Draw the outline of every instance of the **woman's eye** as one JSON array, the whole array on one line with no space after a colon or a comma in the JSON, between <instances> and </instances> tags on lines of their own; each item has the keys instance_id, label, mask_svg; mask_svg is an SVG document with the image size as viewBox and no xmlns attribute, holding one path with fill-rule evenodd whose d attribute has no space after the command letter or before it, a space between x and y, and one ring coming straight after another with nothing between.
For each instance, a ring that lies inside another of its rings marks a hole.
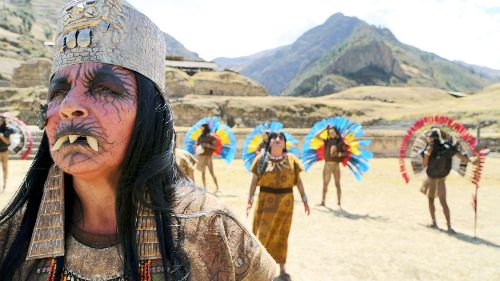
<instances>
[{"instance_id":1,"label":"woman's eye","mask_svg":"<svg viewBox=\"0 0 500 281\"><path fill-rule=\"evenodd\" d=\"M58 89L59 90L54 90L50 92L49 99L50 100L52 100L58 98L63 98L67 93L67 91L66 90Z\"/></svg>"},{"instance_id":2,"label":"woman's eye","mask_svg":"<svg viewBox=\"0 0 500 281\"><path fill-rule=\"evenodd\" d=\"M101 94L110 95L117 95L117 93L111 89L107 87L103 86L99 86L101 87L97 87L97 91L101 93Z\"/></svg>"}]
</instances>

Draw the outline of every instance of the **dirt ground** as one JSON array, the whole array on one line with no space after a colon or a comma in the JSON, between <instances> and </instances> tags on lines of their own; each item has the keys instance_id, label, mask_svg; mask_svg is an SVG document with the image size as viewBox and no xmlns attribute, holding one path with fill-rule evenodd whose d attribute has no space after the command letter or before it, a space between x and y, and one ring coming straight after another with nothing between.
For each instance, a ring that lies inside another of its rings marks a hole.
<instances>
[{"instance_id":1,"label":"dirt ground","mask_svg":"<svg viewBox=\"0 0 500 281\"><path fill-rule=\"evenodd\" d=\"M438 225L442 230L434 230L425 226L430 223L427 205L427 199L418 191L423 178L414 176L409 185L405 185L399 173L397 159L375 159L371 164L371 169L362 182L356 182L348 170L343 170L343 211L336 209L335 191L332 185L328 194L327 207L313 206L311 216L305 216L297 191L295 191L295 210L289 242L288 269L294 281L371 280L500 280L500 166L500 159L488 159L479 194L478 238L473 238L473 211L470 203L473 186L469 181L455 174L450 175L447 182L448 201L451 211L452 223L457 233L452 235L445 232L445 222L440 205L436 200ZM252 218L245 218L244 213L251 176L243 167L241 159L228 166L218 159L215 164L222 191L219 196L239 217L246 226L250 227ZM322 182L322 163L313 166L303 177L307 193L312 205L320 201ZM26 161L11 161L9 186L0 196L0 206L4 206L19 185L30 163ZM208 177L208 190L213 192L214 186Z\"/></svg>"}]
</instances>

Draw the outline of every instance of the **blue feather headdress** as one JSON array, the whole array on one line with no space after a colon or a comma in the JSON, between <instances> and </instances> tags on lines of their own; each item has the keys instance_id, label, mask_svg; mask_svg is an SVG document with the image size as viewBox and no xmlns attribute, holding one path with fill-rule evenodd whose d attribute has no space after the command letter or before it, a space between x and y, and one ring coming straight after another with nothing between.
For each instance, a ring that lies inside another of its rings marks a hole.
<instances>
[{"instance_id":1,"label":"blue feather headdress","mask_svg":"<svg viewBox=\"0 0 500 281\"><path fill-rule=\"evenodd\" d=\"M247 137L245 140L242 153L242 156L246 169L249 170L255 158L260 152L258 150L261 144L264 140L264 135L269 134L274 132L279 133L283 133L287 141L287 151L298 156L298 140L289 133L284 130L284 125L280 122L273 121L269 121L264 123L257 125Z\"/></svg>"},{"instance_id":2,"label":"blue feather headdress","mask_svg":"<svg viewBox=\"0 0 500 281\"><path fill-rule=\"evenodd\" d=\"M217 117L204 117L189 129L185 136L184 143L184 149L195 155L196 143L203 130L202 126L206 124L209 126L211 134L216 138L216 144L217 148L214 150L214 154L219 155L225 162L229 164L235 157L236 153L236 138L232 130L226 125L220 123Z\"/></svg>"},{"instance_id":3,"label":"blue feather headdress","mask_svg":"<svg viewBox=\"0 0 500 281\"><path fill-rule=\"evenodd\" d=\"M342 163L349 168L357 180L361 180L362 175L369 169L368 160L373 158L373 154L365 149L371 144L371 140L366 139L362 140L358 139L365 136L361 125L353 122L341 116L336 116L321 120L315 123L305 138L302 150L302 159L305 169L308 170L315 162L324 160L324 142L328 137L327 128L334 128L342 139L347 147L348 152Z\"/></svg>"}]
</instances>

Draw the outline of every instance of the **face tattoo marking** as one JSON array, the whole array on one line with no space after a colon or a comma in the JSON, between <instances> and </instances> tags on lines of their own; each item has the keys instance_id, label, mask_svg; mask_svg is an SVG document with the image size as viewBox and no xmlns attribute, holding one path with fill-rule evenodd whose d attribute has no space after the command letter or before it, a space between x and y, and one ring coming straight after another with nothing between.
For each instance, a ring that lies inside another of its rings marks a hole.
<instances>
[{"instance_id":1,"label":"face tattoo marking","mask_svg":"<svg viewBox=\"0 0 500 281\"><path fill-rule=\"evenodd\" d=\"M58 166L68 173L79 173L94 172L104 169L117 169L123 158L134 126L137 107L137 88L134 73L121 67L99 63L85 63L64 67L55 73L50 83L48 97L48 121L46 130L51 148L51 155Z\"/></svg>"}]
</instances>

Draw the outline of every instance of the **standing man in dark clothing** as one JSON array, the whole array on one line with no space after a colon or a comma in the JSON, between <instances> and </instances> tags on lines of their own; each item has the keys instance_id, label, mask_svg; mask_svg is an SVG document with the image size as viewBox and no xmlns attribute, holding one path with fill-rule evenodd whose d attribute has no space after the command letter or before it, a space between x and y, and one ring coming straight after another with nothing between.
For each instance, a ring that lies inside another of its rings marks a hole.
<instances>
[{"instance_id":1,"label":"standing man in dark clothing","mask_svg":"<svg viewBox=\"0 0 500 281\"><path fill-rule=\"evenodd\" d=\"M347 151L345 143L335 128L336 127L327 127L328 133L328 138L324 142L324 157L325 163L323 171L323 191L322 200L319 206L325 206L326 195L328 190L328 186L330 182L333 173L336 188L337 192L337 199L338 207L341 208L341 189L340 180L341 176L340 171L340 162L342 162L347 153Z\"/></svg>"},{"instance_id":2,"label":"standing man in dark clothing","mask_svg":"<svg viewBox=\"0 0 500 281\"><path fill-rule=\"evenodd\" d=\"M464 162L470 162L470 158L461 153L458 148L459 144L454 144L446 140L445 133L438 128L433 128L427 136L427 146L422 153L423 159L423 166L426 167L427 178L424 182L421 191L428 196L429 208L432 220L432 224L428 227L437 228L435 213L434 199L438 197L444 213L447 223L447 230L451 233L455 233L451 226L450 211L446 199L446 187L445 182L447 177L451 170L453 156L457 156ZM474 161L473 164L476 165L478 161Z\"/></svg>"},{"instance_id":3,"label":"standing man in dark clothing","mask_svg":"<svg viewBox=\"0 0 500 281\"><path fill-rule=\"evenodd\" d=\"M9 155L8 148L10 144L10 135L12 134L12 130L6 126L6 118L0 115L0 161L2 165L3 171L3 189L4 191L7 187L8 169L8 157Z\"/></svg>"},{"instance_id":4,"label":"standing man in dark clothing","mask_svg":"<svg viewBox=\"0 0 500 281\"><path fill-rule=\"evenodd\" d=\"M218 182L214 172L212 157L215 149L217 148L216 143L216 137L211 133L210 128L208 124L203 124L203 131L197 141L196 148L197 146L196 152L198 155L198 160L197 169L201 172L202 178L203 186L206 187L206 179L205 175L207 166L211 175L216 186L216 192L220 191L219 190Z\"/></svg>"}]
</instances>

